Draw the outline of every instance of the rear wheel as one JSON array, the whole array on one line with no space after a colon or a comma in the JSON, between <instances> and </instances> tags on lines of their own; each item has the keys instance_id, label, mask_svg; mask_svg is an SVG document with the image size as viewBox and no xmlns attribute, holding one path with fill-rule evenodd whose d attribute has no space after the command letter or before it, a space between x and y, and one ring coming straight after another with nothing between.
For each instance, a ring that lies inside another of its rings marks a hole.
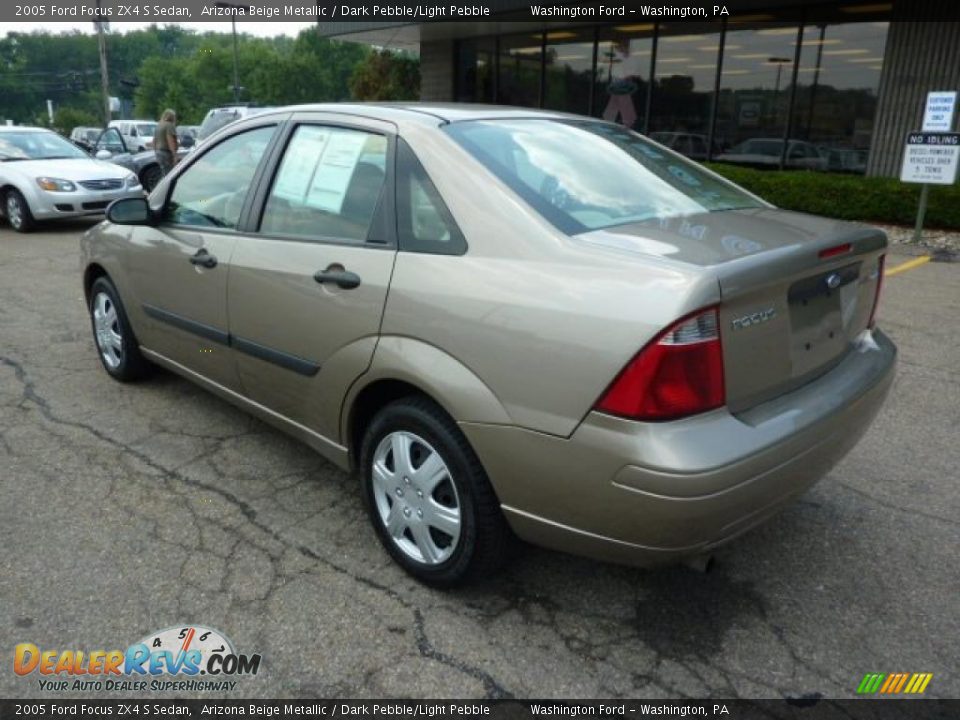
<instances>
[{"instance_id":1,"label":"rear wheel","mask_svg":"<svg viewBox=\"0 0 960 720\"><path fill-rule=\"evenodd\" d=\"M163 177L163 173L159 165L154 164L149 166L142 171L141 176L141 184L146 191L150 193Z\"/></svg>"},{"instance_id":2,"label":"rear wheel","mask_svg":"<svg viewBox=\"0 0 960 720\"><path fill-rule=\"evenodd\" d=\"M4 205L5 211L8 221L13 229L18 232L25 233L29 232L34 229L36 223L33 217L28 204L22 194L17 189L10 189L6 194L4 201Z\"/></svg>"},{"instance_id":3,"label":"rear wheel","mask_svg":"<svg viewBox=\"0 0 960 720\"><path fill-rule=\"evenodd\" d=\"M361 449L361 466L364 497L372 523L382 544L395 561L409 573L426 584L447 587L496 571L506 557L511 537L494 492L479 461L455 423L437 406L425 398L411 397L391 403L377 414L366 431Z\"/></svg>"},{"instance_id":4,"label":"rear wheel","mask_svg":"<svg viewBox=\"0 0 960 720\"><path fill-rule=\"evenodd\" d=\"M101 362L104 368L111 377L124 382L139 379L148 374L151 366L141 353L136 338L130 325L115 287L107 277L103 276L94 281L90 293L90 304L89 309L94 336Z\"/></svg>"}]
</instances>

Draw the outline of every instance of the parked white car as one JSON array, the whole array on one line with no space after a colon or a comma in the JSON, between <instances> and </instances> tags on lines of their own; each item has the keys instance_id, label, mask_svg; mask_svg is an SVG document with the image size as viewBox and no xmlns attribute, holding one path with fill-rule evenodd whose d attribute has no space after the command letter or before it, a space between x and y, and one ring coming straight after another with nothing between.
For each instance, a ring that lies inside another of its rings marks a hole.
<instances>
[{"instance_id":1,"label":"parked white car","mask_svg":"<svg viewBox=\"0 0 960 720\"><path fill-rule=\"evenodd\" d=\"M112 120L107 127L114 127L118 129L127 147L133 152L139 152L144 150L153 149L153 138L158 122L150 120Z\"/></svg>"},{"instance_id":2,"label":"parked white car","mask_svg":"<svg viewBox=\"0 0 960 720\"><path fill-rule=\"evenodd\" d=\"M143 189L136 174L120 166L91 158L79 148L56 133L46 129L31 127L0 126L0 212L17 232L30 232L40 220L102 214L110 203L118 198L143 197Z\"/></svg>"}]
</instances>

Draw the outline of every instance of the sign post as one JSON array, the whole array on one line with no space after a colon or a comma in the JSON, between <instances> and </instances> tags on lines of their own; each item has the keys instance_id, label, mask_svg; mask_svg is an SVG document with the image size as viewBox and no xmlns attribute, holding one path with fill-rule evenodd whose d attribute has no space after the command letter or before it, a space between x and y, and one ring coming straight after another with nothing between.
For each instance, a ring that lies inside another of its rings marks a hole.
<instances>
[{"instance_id":1,"label":"sign post","mask_svg":"<svg viewBox=\"0 0 960 720\"><path fill-rule=\"evenodd\" d=\"M958 162L960 158L960 134L951 133L957 97L957 91L934 91L928 93L925 106L921 132L912 132L907 135L901 171L901 182L922 183L914 231L914 240L918 243L922 238L922 228L928 202L930 184L950 185L956 181Z\"/></svg>"},{"instance_id":2,"label":"sign post","mask_svg":"<svg viewBox=\"0 0 960 720\"><path fill-rule=\"evenodd\" d=\"M902 182L918 183L922 184L914 235L916 242L921 239L922 226L927 204L930 184L950 185L955 182L960 161L960 133L912 132L907 135L900 178Z\"/></svg>"}]
</instances>

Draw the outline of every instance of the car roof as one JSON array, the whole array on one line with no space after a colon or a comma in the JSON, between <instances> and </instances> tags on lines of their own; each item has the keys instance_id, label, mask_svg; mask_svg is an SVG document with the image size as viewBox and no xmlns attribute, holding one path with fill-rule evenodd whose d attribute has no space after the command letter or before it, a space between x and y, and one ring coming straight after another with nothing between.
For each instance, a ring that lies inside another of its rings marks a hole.
<instances>
[{"instance_id":1,"label":"car roof","mask_svg":"<svg viewBox=\"0 0 960 720\"><path fill-rule=\"evenodd\" d=\"M276 113L303 112L321 112L353 115L392 122L398 124L416 124L437 125L474 120L531 118L552 119L584 119L580 116L566 113L509 106L487 105L467 103L396 102L392 103L324 103L277 107L258 114L258 116Z\"/></svg>"}]
</instances>

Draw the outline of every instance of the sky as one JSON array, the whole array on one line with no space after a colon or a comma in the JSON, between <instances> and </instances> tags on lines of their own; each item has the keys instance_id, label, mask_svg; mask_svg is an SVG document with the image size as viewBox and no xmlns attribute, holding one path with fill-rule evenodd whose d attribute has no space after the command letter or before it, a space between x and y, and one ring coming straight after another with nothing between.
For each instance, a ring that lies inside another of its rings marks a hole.
<instances>
[{"instance_id":1,"label":"sky","mask_svg":"<svg viewBox=\"0 0 960 720\"><path fill-rule=\"evenodd\" d=\"M270 37L280 35L296 36L302 29L316 26L316 22L280 22L256 20L238 20L237 25L238 32L260 37ZM93 34L94 29L92 21L77 21L75 22L5 22L0 30L0 37L4 37L10 32L32 32L36 30L43 30L56 34L78 30L86 34ZM158 23L176 25L201 32L206 31L231 33L231 23L228 19L221 22L202 22ZM110 29L111 33L123 32L145 28L157 23L142 22L111 22Z\"/></svg>"}]
</instances>

